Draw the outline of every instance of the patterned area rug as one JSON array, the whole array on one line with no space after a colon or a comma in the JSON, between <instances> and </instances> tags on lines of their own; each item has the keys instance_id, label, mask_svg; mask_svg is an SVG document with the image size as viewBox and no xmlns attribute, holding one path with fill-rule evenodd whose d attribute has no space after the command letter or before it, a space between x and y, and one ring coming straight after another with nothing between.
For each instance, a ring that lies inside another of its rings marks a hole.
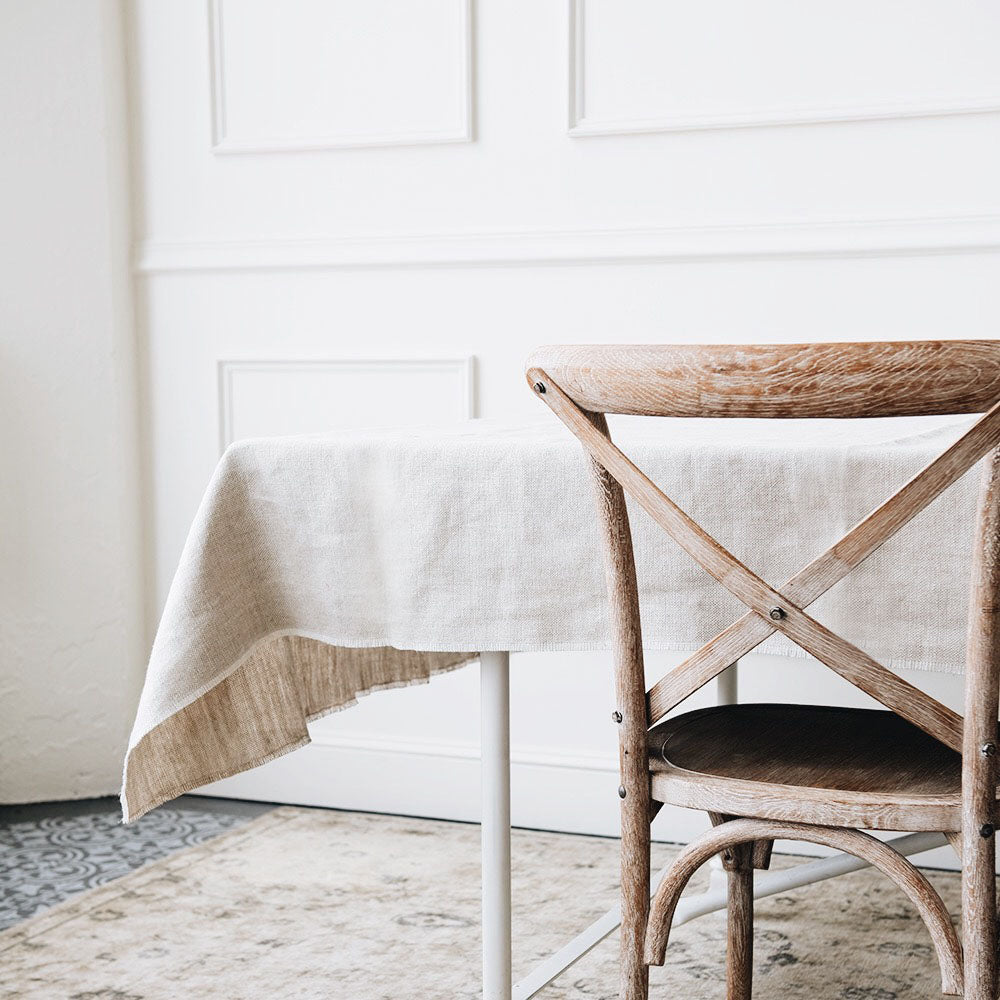
<instances>
[{"instance_id":1,"label":"patterned area rug","mask_svg":"<svg viewBox=\"0 0 1000 1000\"><path fill-rule=\"evenodd\" d=\"M123 826L117 800L107 807L85 814L50 817L35 821L12 822L0 825L0 931L82 891L101 886L180 849L199 844L246 822L243 817L169 806L152 812L133 825Z\"/></svg>"},{"instance_id":2,"label":"patterned area rug","mask_svg":"<svg viewBox=\"0 0 1000 1000\"><path fill-rule=\"evenodd\" d=\"M60 904L0 934L0 996L6 1000L284 1000L399 1000L476 1000L480 997L479 830L477 826L281 807L241 827ZM755 994L792 1000L913 1000L941 993L933 953L919 918L898 890L869 869L758 902L755 944ZM603 839L519 831L514 832L515 972L525 972L616 900L617 842ZM680 927L672 935L666 967L653 970L651 996L695 999L724 997L724 916L715 913ZM541 994L549 1000L615 1000L617 940L612 936ZM953 873L929 873L948 905L956 910L960 883ZM655 844L656 864L666 863L672 849Z\"/></svg>"}]
</instances>

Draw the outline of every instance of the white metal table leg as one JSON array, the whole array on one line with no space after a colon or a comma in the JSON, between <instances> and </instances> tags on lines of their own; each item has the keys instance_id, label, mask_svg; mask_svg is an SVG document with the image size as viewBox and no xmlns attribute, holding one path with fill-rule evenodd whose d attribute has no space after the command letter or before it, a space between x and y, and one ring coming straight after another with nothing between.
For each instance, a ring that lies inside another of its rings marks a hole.
<instances>
[{"instance_id":1,"label":"white metal table leg","mask_svg":"<svg viewBox=\"0 0 1000 1000\"><path fill-rule=\"evenodd\" d=\"M480 654L481 674L482 854L483 1000L511 1000L511 907L509 662L509 652L484 652Z\"/></svg>"},{"instance_id":2,"label":"white metal table leg","mask_svg":"<svg viewBox=\"0 0 1000 1000\"><path fill-rule=\"evenodd\" d=\"M716 700L718 706L738 704L738 685L739 671L738 660L720 672L716 679Z\"/></svg>"}]
</instances>

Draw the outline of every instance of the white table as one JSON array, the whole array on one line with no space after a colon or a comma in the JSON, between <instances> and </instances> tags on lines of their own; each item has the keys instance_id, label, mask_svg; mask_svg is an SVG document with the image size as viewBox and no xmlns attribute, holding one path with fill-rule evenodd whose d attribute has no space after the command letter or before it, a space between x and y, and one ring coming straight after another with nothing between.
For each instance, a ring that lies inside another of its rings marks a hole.
<instances>
[{"instance_id":1,"label":"white table","mask_svg":"<svg viewBox=\"0 0 1000 1000\"><path fill-rule=\"evenodd\" d=\"M552 418L530 423L476 421L451 427L402 428L244 441L229 449L217 469L192 525L157 633L126 761L122 803L128 820L187 790L258 765L308 742L307 722L381 687L417 682L482 656L483 876L484 987L487 1000L530 997L619 925L613 908L517 985L511 984L509 652L608 648L607 602L601 577L596 518L582 449ZM820 552L956 439L972 419L912 418L898 422L664 421L614 429L625 450L679 503L710 529L716 525L746 563L779 580L800 569L804 554ZM967 571L975 491L974 477L965 477L906 528L886 561L877 552L853 573L852 588L836 588L817 602L818 618L887 665L962 672ZM695 649L730 620L717 588L646 517L633 520L645 646L651 649ZM852 858L833 858L758 877L756 893L761 896L863 866ZM718 878L704 897L682 901L679 922L725 905ZM938 835L918 835L895 843L906 854L942 845ZM736 701L736 668L720 676L720 699ZM731 503L733 480L751 501L752 519ZM884 594L905 583L909 600L875 608ZM787 654L791 643L775 635L760 650ZM799 518L804 501L818 516Z\"/></svg>"},{"instance_id":2,"label":"white table","mask_svg":"<svg viewBox=\"0 0 1000 1000\"><path fill-rule=\"evenodd\" d=\"M482 777L482 868L483 1000L529 1000L619 927L621 917L619 905L614 906L516 984L512 983L511 905L509 652L491 651L481 653ZM867 862L845 853L774 872L755 873L754 898L760 898L867 867ZM682 898L673 921L674 927L726 906L727 885L720 868L714 869L709 889L699 896ZM889 842L904 856L918 854L947 844L943 834L926 832L905 835ZM718 704L735 704L738 699L738 664L733 664L716 679ZM662 872L653 877L651 891L659 881Z\"/></svg>"}]
</instances>

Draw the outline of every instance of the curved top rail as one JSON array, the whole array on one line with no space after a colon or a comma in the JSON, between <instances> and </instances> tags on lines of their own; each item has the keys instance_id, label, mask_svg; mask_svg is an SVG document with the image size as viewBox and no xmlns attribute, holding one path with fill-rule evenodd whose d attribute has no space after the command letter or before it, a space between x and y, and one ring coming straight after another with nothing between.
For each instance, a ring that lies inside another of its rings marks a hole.
<instances>
[{"instance_id":1,"label":"curved top rail","mask_svg":"<svg viewBox=\"0 0 1000 1000\"><path fill-rule=\"evenodd\" d=\"M770 345L566 345L541 347L527 359L529 381L534 381L540 369L583 409L594 412L677 417L834 418L905 416L984 412L1000 399L1000 340L954 340Z\"/></svg>"}]
</instances>

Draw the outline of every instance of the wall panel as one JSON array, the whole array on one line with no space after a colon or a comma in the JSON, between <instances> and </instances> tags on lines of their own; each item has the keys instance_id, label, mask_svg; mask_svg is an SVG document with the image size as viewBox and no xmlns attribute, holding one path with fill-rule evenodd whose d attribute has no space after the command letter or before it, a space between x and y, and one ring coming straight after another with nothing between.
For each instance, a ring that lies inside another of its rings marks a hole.
<instances>
[{"instance_id":1,"label":"wall panel","mask_svg":"<svg viewBox=\"0 0 1000 1000\"><path fill-rule=\"evenodd\" d=\"M403 5L389 0L367 0L363 5L346 0L285 0L279 5L262 0L212 0L209 4L212 73L213 149L218 153L258 153L465 141L471 140L472 82L470 0L414 0Z\"/></svg>"},{"instance_id":2,"label":"wall panel","mask_svg":"<svg viewBox=\"0 0 1000 1000\"><path fill-rule=\"evenodd\" d=\"M219 361L219 433L221 449L242 438L287 434L315 433L332 428L389 426L417 421L434 423L475 417L472 358L448 359L375 359Z\"/></svg>"},{"instance_id":3,"label":"wall panel","mask_svg":"<svg viewBox=\"0 0 1000 1000\"><path fill-rule=\"evenodd\" d=\"M573 135L599 135L967 114L1000 110L1000 66L994 57L993 42L1000 30L1000 8L980 0L961 0L951 3L872 3L860 0L803 4L794 0L773 0L751 4L722 0L682 5L653 0L570 0L570 128Z\"/></svg>"}]
</instances>

